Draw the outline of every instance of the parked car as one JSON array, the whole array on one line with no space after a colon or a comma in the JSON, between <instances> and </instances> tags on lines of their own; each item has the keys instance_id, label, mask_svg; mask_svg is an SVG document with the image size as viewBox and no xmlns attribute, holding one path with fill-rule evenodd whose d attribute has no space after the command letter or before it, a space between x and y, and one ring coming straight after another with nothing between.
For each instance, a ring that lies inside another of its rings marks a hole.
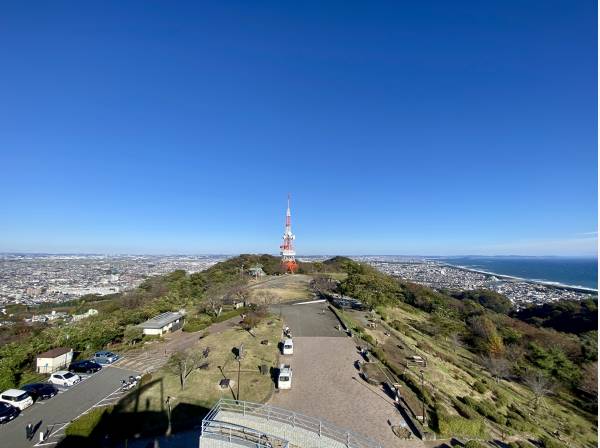
<instances>
[{"instance_id":1,"label":"parked car","mask_svg":"<svg viewBox=\"0 0 600 448\"><path fill-rule=\"evenodd\" d=\"M102 364L111 364L118 360L119 359L119 355L112 353L114 352L106 351L100 351L95 353L91 360L97 363Z\"/></svg>"},{"instance_id":2,"label":"parked car","mask_svg":"<svg viewBox=\"0 0 600 448\"><path fill-rule=\"evenodd\" d=\"M20 412L19 408L16 407L4 402L0 402L0 424L6 423L12 420L18 416Z\"/></svg>"},{"instance_id":3,"label":"parked car","mask_svg":"<svg viewBox=\"0 0 600 448\"><path fill-rule=\"evenodd\" d=\"M17 408L22 411L33 404L33 400L31 396L24 390L16 389L10 389L5 391L0 394L0 401L7 403Z\"/></svg>"},{"instance_id":4,"label":"parked car","mask_svg":"<svg viewBox=\"0 0 600 448\"><path fill-rule=\"evenodd\" d=\"M49 382L53 384L65 386L71 386L81 381L81 377L78 375L68 371L59 371L52 374L49 379Z\"/></svg>"},{"instance_id":5,"label":"parked car","mask_svg":"<svg viewBox=\"0 0 600 448\"><path fill-rule=\"evenodd\" d=\"M74 362L69 366L69 371L79 373L85 373L89 374L94 373L102 369L102 365L96 362L89 360L84 360L80 361Z\"/></svg>"},{"instance_id":6,"label":"parked car","mask_svg":"<svg viewBox=\"0 0 600 448\"><path fill-rule=\"evenodd\" d=\"M31 383L33 384L28 384L22 387L23 390L27 391L34 401L48 399L53 397L58 394L58 389L54 385L47 383Z\"/></svg>"},{"instance_id":7,"label":"parked car","mask_svg":"<svg viewBox=\"0 0 600 448\"><path fill-rule=\"evenodd\" d=\"M277 385L278 389L291 389L292 375L292 369L290 365L284 364L280 364Z\"/></svg>"},{"instance_id":8,"label":"parked car","mask_svg":"<svg viewBox=\"0 0 600 448\"><path fill-rule=\"evenodd\" d=\"M283 342L283 349L282 351L283 355L292 355L293 353L293 343L292 339L285 339Z\"/></svg>"}]
</instances>

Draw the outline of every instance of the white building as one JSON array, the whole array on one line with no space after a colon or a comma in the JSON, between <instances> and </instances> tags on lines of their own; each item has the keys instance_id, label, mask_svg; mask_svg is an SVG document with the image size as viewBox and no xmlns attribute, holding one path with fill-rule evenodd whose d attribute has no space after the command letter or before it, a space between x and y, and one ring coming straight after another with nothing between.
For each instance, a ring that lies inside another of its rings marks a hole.
<instances>
[{"instance_id":1,"label":"white building","mask_svg":"<svg viewBox=\"0 0 600 448\"><path fill-rule=\"evenodd\" d=\"M64 347L59 347L47 351L37 356L36 361L36 371L39 373L52 373L66 367L71 363L73 356L73 349Z\"/></svg>"},{"instance_id":2,"label":"white building","mask_svg":"<svg viewBox=\"0 0 600 448\"><path fill-rule=\"evenodd\" d=\"M178 312L165 312L139 325L143 330L143 335L162 335L166 333L175 331L183 326L184 317L182 313Z\"/></svg>"}]
</instances>

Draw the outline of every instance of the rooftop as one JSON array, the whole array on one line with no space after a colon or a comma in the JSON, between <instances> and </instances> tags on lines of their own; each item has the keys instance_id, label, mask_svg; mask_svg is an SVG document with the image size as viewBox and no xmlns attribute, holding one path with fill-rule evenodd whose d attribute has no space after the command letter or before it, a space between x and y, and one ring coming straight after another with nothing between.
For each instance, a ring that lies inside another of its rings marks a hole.
<instances>
[{"instance_id":1,"label":"rooftop","mask_svg":"<svg viewBox=\"0 0 600 448\"><path fill-rule=\"evenodd\" d=\"M183 314L176 312L165 312L146 321L140 324L139 323L139 327L149 329L159 329L183 317Z\"/></svg>"},{"instance_id":2,"label":"rooftop","mask_svg":"<svg viewBox=\"0 0 600 448\"><path fill-rule=\"evenodd\" d=\"M63 347L57 347L59 348L54 348L38 355L37 358L55 358L70 352L73 350L71 348Z\"/></svg>"}]
</instances>

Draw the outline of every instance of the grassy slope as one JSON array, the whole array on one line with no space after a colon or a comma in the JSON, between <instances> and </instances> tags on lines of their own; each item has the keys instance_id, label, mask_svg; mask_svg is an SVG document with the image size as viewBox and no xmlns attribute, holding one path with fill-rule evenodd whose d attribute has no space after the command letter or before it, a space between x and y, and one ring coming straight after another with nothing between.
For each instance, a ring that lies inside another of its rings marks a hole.
<instances>
[{"instance_id":1,"label":"grassy slope","mask_svg":"<svg viewBox=\"0 0 600 448\"><path fill-rule=\"evenodd\" d=\"M545 398L545 406L535 414L532 407L533 395L530 390L517 382L502 380L497 384L487 371L480 366L472 353L462 347L455 347L451 342L424 333L415 328L413 324L427 321L429 314L404 304L400 307L389 306L377 309L386 322L397 320L405 324L400 331L385 329L380 325L374 329L363 327L365 333L376 339L388 358L392 348L399 344L404 346L406 355L418 354L428 359L428 365L424 372L426 388L434 395L437 403L442 405L449 415L459 415L452 404L452 398L467 395L477 400L490 400L494 402L497 410L501 413L506 413L508 404L512 403L529 413L530 427L525 431L516 431L486 420L486 424L490 436L496 438L512 433L512 439L538 438L558 431L562 440L577 446L597 446L597 427L589 420L593 417L583 414L570 400L563 397ZM361 324L365 313L349 312L350 316L354 322ZM473 383L486 380L485 390L482 394L473 389ZM505 404L494 397L492 389L499 390L504 397ZM412 367L414 373L418 371L417 367ZM391 336L386 336L384 332L389 332Z\"/></svg>"}]
</instances>

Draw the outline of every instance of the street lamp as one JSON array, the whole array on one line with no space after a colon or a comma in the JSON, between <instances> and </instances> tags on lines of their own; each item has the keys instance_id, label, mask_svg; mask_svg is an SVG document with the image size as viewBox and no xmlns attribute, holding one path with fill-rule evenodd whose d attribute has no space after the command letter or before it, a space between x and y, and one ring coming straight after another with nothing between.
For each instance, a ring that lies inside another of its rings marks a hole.
<instances>
[{"instance_id":1,"label":"street lamp","mask_svg":"<svg viewBox=\"0 0 600 448\"><path fill-rule=\"evenodd\" d=\"M420 372L421 382L421 393L422 409L422 413L423 425L425 426L426 419L425 414L424 392L424 372L421 368Z\"/></svg>"}]
</instances>

